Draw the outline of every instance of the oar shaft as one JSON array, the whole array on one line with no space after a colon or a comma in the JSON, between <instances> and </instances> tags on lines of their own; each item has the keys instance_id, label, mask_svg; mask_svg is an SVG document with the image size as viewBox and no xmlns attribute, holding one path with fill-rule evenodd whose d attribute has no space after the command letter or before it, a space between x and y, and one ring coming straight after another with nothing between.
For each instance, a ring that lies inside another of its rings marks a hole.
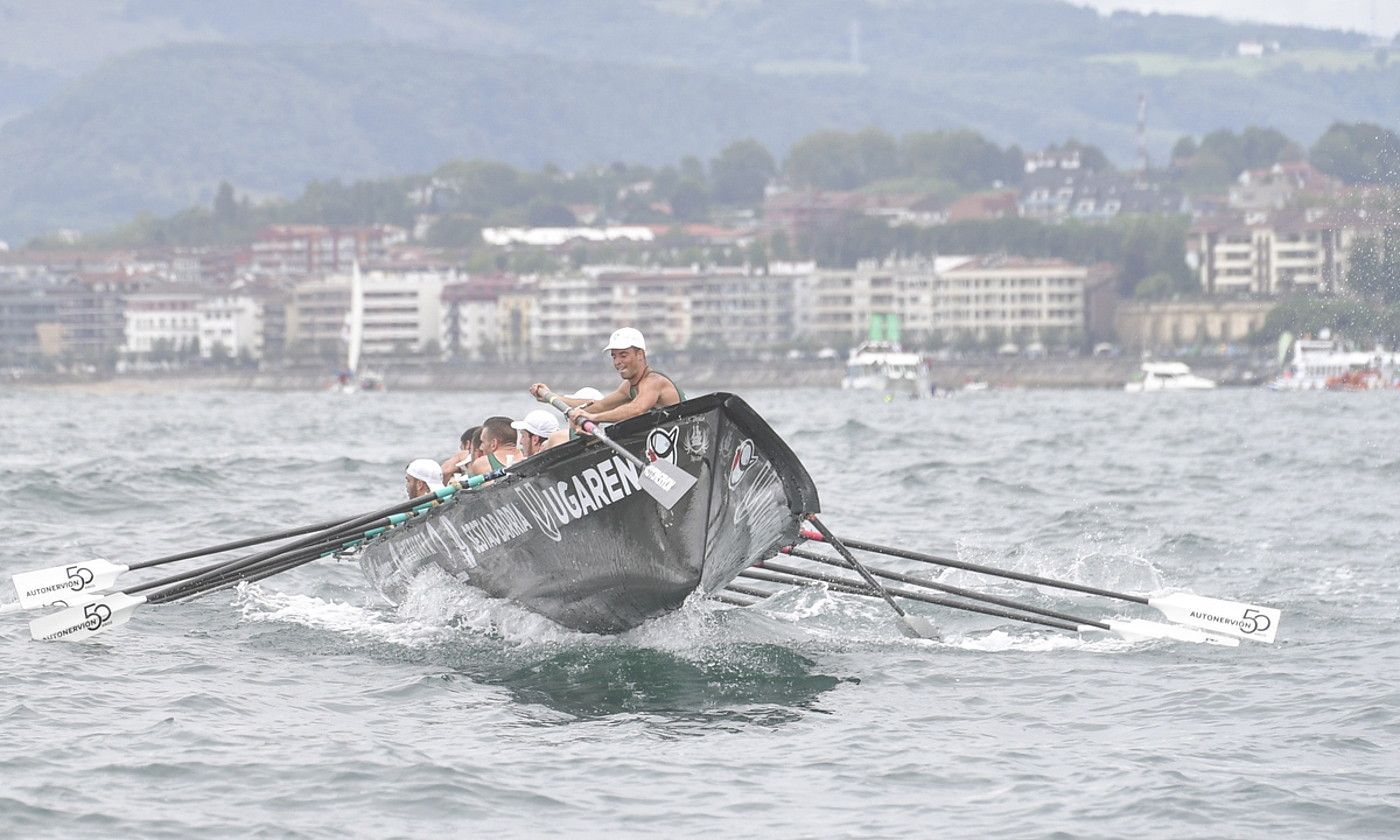
<instances>
[{"instance_id":1,"label":"oar shaft","mask_svg":"<svg viewBox=\"0 0 1400 840\"><path fill-rule=\"evenodd\" d=\"M902 617L906 615L906 611L894 601L879 582L862 563L858 560L846 549L841 540L837 539L815 515L810 515L806 518L822 535L825 541L836 549L848 566L856 571L865 581L869 588L881 596L892 609Z\"/></svg>"},{"instance_id":2,"label":"oar shaft","mask_svg":"<svg viewBox=\"0 0 1400 840\"><path fill-rule=\"evenodd\" d=\"M969 562L852 539L843 538L842 542L848 547L889 556L985 574L1028 583L1147 605L1148 598L1044 577L1036 575L991 567ZM810 539L818 539L814 534L804 533ZM818 541L826 541L824 536Z\"/></svg>"},{"instance_id":3,"label":"oar shaft","mask_svg":"<svg viewBox=\"0 0 1400 840\"><path fill-rule=\"evenodd\" d=\"M584 419L580 424L583 430L602 442L634 465L640 468L646 468L646 462L611 439L602 428L590 420ZM573 408L563 401L558 395L551 391L546 391L543 398L549 405L567 416Z\"/></svg>"},{"instance_id":4,"label":"oar shaft","mask_svg":"<svg viewBox=\"0 0 1400 840\"><path fill-rule=\"evenodd\" d=\"M1077 632L1078 628L1075 624L1055 619L1023 614L993 607L959 602L950 599L895 587L884 587L890 594L907 599L944 607L1063 630ZM771 561L765 561L764 569L794 576L850 588L860 589L861 582L789 566ZM854 593L873 597L881 597L876 593L866 588Z\"/></svg>"},{"instance_id":5,"label":"oar shaft","mask_svg":"<svg viewBox=\"0 0 1400 840\"><path fill-rule=\"evenodd\" d=\"M135 570L152 567L187 559L221 553L251 546L325 530L341 524L348 520L338 519L303 526L284 531L266 534L144 561L130 564L128 570Z\"/></svg>"},{"instance_id":6,"label":"oar shaft","mask_svg":"<svg viewBox=\"0 0 1400 840\"><path fill-rule=\"evenodd\" d=\"M189 580L187 586L194 587L217 577L222 573L239 570L322 541L322 534L312 534L295 539L290 543L221 565ZM448 498L456 492L456 488L449 487L349 520L343 524L342 530L366 529L394 515L441 498Z\"/></svg>"},{"instance_id":7,"label":"oar shaft","mask_svg":"<svg viewBox=\"0 0 1400 840\"><path fill-rule=\"evenodd\" d=\"M1090 626L1103 630L1110 630L1109 626L1103 622L1037 606L1013 599L982 593L960 587L940 583L870 566L871 573L882 578L938 591L968 599L992 604L1077 624ZM791 556L837 567L845 565L838 560L795 548L783 550Z\"/></svg>"}]
</instances>

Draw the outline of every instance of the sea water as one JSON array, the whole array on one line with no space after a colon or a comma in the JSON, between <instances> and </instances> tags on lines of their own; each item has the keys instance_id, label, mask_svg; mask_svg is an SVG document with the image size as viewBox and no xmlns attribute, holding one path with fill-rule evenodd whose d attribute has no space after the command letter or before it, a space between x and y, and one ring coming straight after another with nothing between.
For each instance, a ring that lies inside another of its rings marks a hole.
<instances>
[{"instance_id":1,"label":"sea water","mask_svg":"<svg viewBox=\"0 0 1400 840\"><path fill-rule=\"evenodd\" d=\"M23 616L0 617L0 833L12 837L802 837L1235 838L1400 837L1400 393L1219 392L1141 395L1084 391L1007 391L888 403L860 393L773 390L745 395L806 463L820 489L825 522L837 533L1130 592L1182 590L1283 608L1279 643L1229 648L1073 634L913 604L942 629L940 642L904 639L882 603L813 589L783 591L752 609L700 602L618 637L585 636L446 580L423 578L400 608L382 603L350 562L320 561L263 582L187 603L139 609L131 623L86 645L30 642ZM100 393L69 390L0 390L0 574L98 557L124 563L385 506L403 495L403 466L414 457L446 457L463 428L493 413L521 415L533 405L524 394ZM886 559L882 565L1094 617L1153 617L1146 608Z\"/></svg>"}]
</instances>

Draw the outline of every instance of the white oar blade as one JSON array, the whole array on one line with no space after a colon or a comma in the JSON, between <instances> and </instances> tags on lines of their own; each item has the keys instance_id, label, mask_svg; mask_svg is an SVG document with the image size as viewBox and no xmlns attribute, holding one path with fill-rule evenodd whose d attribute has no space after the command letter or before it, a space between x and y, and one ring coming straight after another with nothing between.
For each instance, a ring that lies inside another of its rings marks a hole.
<instances>
[{"instance_id":1,"label":"white oar blade","mask_svg":"<svg viewBox=\"0 0 1400 840\"><path fill-rule=\"evenodd\" d=\"M41 604L31 607L26 607L18 602L13 602L0 606L0 615L6 615L31 609L55 609L76 606L90 603L100 599L109 594L104 591L94 591L88 588L80 592L69 594L58 594L46 597Z\"/></svg>"},{"instance_id":2,"label":"white oar blade","mask_svg":"<svg viewBox=\"0 0 1400 840\"><path fill-rule=\"evenodd\" d=\"M113 564L100 558L87 561L17 574L12 579L18 595L21 608L28 609L39 608L58 601L73 603L70 598L73 594L83 592L99 592L112 586L120 574L128 569L126 565Z\"/></svg>"},{"instance_id":3,"label":"white oar blade","mask_svg":"<svg viewBox=\"0 0 1400 840\"><path fill-rule=\"evenodd\" d=\"M926 618L907 613L900 617L900 629L902 634L908 637L935 640L939 640L941 637L934 625Z\"/></svg>"},{"instance_id":4,"label":"white oar blade","mask_svg":"<svg viewBox=\"0 0 1400 840\"><path fill-rule=\"evenodd\" d=\"M1107 620L1111 632L1131 641L1155 639L1166 639L1185 642L1237 647L1240 643L1238 639L1183 626L1166 624L1140 619Z\"/></svg>"},{"instance_id":5,"label":"white oar blade","mask_svg":"<svg viewBox=\"0 0 1400 840\"><path fill-rule=\"evenodd\" d=\"M1160 611L1171 621L1221 634L1267 643L1274 643L1281 617L1281 611L1277 609L1182 593L1173 594L1148 599L1148 605Z\"/></svg>"},{"instance_id":6,"label":"white oar blade","mask_svg":"<svg viewBox=\"0 0 1400 840\"><path fill-rule=\"evenodd\" d=\"M667 461L657 460L647 465L641 473L643 489L669 511L696 483L696 478L677 466Z\"/></svg>"},{"instance_id":7,"label":"white oar blade","mask_svg":"<svg viewBox=\"0 0 1400 840\"><path fill-rule=\"evenodd\" d=\"M129 620L136 607L146 602L145 596L133 596L118 592L91 603L66 608L33 620L29 624L32 639L42 641L64 641L73 642L86 640L104 631L125 623Z\"/></svg>"}]
</instances>

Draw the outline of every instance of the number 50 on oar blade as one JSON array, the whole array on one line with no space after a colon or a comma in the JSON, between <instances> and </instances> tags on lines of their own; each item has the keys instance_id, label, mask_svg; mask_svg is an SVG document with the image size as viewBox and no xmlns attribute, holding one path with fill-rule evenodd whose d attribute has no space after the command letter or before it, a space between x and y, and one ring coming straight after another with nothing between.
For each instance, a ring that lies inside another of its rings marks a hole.
<instances>
[{"instance_id":1,"label":"number 50 on oar blade","mask_svg":"<svg viewBox=\"0 0 1400 840\"><path fill-rule=\"evenodd\" d=\"M1274 643L1281 617L1281 611L1275 608L1253 605L1184 593L1174 593L1169 595L1147 598L1147 605L1158 610L1171 621L1235 637L1268 643Z\"/></svg>"},{"instance_id":2,"label":"number 50 on oar blade","mask_svg":"<svg viewBox=\"0 0 1400 840\"><path fill-rule=\"evenodd\" d=\"M18 595L20 608L25 610L41 608L60 600L71 603L71 594L101 591L111 586L120 574L128 570L129 566L116 564L100 559L86 561L16 574L12 579Z\"/></svg>"},{"instance_id":3,"label":"number 50 on oar blade","mask_svg":"<svg viewBox=\"0 0 1400 840\"><path fill-rule=\"evenodd\" d=\"M136 607L146 602L146 596L134 596L116 592L92 602L62 609L54 613L37 618L30 622L31 638L41 641L83 641L113 627L119 626L129 621Z\"/></svg>"}]
</instances>

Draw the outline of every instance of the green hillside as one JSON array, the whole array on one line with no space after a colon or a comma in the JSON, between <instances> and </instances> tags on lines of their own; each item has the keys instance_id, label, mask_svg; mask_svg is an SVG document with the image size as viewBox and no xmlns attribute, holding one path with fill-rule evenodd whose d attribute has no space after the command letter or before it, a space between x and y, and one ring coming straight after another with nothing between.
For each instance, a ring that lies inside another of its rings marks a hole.
<instances>
[{"instance_id":1,"label":"green hillside","mask_svg":"<svg viewBox=\"0 0 1400 840\"><path fill-rule=\"evenodd\" d=\"M1179 135L1254 124L1273 126L1308 144L1336 119L1400 124L1400 60L1379 65L1354 34L1235 24L1185 17L1099 14L1052 0L913 0L897 3L850 0L612 0L492 0L469 4L421 0L402 7L352 0L204 4L166 0L132 0L119 24L201 33L218 43L180 44L117 55L59 87L45 74L6 71L31 85L8 106L16 116L0 126L0 239L16 240L53 227L103 227L142 211L165 213L209 198L220 179L251 193L294 193L312 178L358 178L431 169L449 159L489 158L531 168L550 161L565 167L613 161L672 162L689 153L710 157L731 140L752 135L780 154L795 139L816 129L876 125L893 132L969 126L1000 142L1032 146L1076 137L1099 144L1120 161L1132 158L1137 95L1150 96L1150 143L1159 161ZM1244 37L1280 40L1283 58L1241 73L1219 62ZM1329 61L1285 61L1290 50ZM44 14L39 4L16 7L31 16Z\"/></svg>"}]
</instances>

